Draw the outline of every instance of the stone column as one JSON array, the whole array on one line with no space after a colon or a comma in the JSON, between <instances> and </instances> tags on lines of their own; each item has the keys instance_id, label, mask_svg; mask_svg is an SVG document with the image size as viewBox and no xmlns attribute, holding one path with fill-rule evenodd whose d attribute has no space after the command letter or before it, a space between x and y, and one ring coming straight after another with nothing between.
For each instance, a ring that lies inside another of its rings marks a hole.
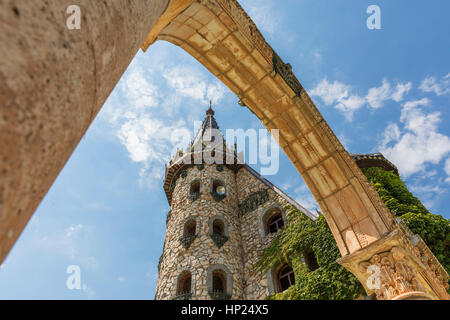
<instances>
[{"instance_id":1,"label":"stone column","mask_svg":"<svg viewBox=\"0 0 450 320\"><path fill-rule=\"evenodd\" d=\"M4 260L17 238L73 151L159 17L167 7L169 0L117 0L111 1L69 0L32 1L28 0L0 0L0 56L2 60L0 67L0 263ZM81 13L80 29L69 30L66 24L68 18L67 7L74 4L78 5Z\"/></svg>"}]
</instances>

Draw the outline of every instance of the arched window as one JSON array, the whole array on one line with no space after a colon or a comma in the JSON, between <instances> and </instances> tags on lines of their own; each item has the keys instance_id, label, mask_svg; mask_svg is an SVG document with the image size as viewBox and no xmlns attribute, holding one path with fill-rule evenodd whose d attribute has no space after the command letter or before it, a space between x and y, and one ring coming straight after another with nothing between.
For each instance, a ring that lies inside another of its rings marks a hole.
<instances>
[{"instance_id":1,"label":"arched window","mask_svg":"<svg viewBox=\"0 0 450 320\"><path fill-rule=\"evenodd\" d=\"M192 220L187 221L184 227L184 229L183 236L186 237L195 236L196 232L196 221L192 219Z\"/></svg>"},{"instance_id":2,"label":"arched window","mask_svg":"<svg viewBox=\"0 0 450 320\"><path fill-rule=\"evenodd\" d=\"M269 220L268 227L270 233L277 233L284 225L283 219L281 213L281 212L275 215Z\"/></svg>"},{"instance_id":3,"label":"arched window","mask_svg":"<svg viewBox=\"0 0 450 320\"><path fill-rule=\"evenodd\" d=\"M224 293L226 289L226 277L223 271L221 270L215 270L212 275L212 289L213 293Z\"/></svg>"},{"instance_id":4,"label":"arched window","mask_svg":"<svg viewBox=\"0 0 450 320\"><path fill-rule=\"evenodd\" d=\"M211 187L211 194L216 201L220 201L226 197L226 190L225 185L222 181L218 180L213 180Z\"/></svg>"},{"instance_id":5,"label":"arched window","mask_svg":"<svg viewBox=\"0 0 450 320\"><path fill-rule=\"evenodd\" d=\"M189 196L192 201L194 201L198 199L200 195L200 182L201 181L197 180L193 182L192 181L189 192Z\"/></svg>"},{"instance_id":6,"label":"arched window","mask_svg":"<svg viewBox=\"0 0 450 320\"><path fill-rule=\"evenodd\" d=\"M217 235L224 236L225 234L225 227L223 221L222 221L218 219L213 221L213 228L212 233L213 235Z\"/></svg>"},{"instance_id":7,"label":"arched window","mask_svg":"<svg viewBox=\"0 0 450 320\"><path fill-rule=\"evenodd\" d=\"M178 290L177 295L179 296L189 294L191 293L192 277L190 272L186 272L186 273L179 277Z\"/></svg>"},{"instance_id":8,"label":"arched window","mask_svg":"<svg viewBox=\"0 0 450 320\"><path fill-rule=\"evenodd\" d=\"M265 213L263 218L264 228L264 234L267 235L271 233L277 233L284 225L284 221L282 213L280 209L279 208L275 208L270 210Z\"/></svg>"},{"instance_id":9,"label":"arched window","mask_svg":"<svg viewBox=\"0 0 450 320\"><path fill-rule=\"evenodd\" d=\"M228 241L229 233L228 226L227 222L224 217L220 216L215 216L210 218L209 223L209 234L215 244L219 249Z\"/></svg>"},{"instance_id":10,"label":"arched window","mask_svg":"<svg viewBox=\"0 0 450 320\"><path fill-rule=\"evenodd\" d=\"M304 251L304 255L305 263L308 267L310 271L313 271L319 268L319 266L315 255L311 248L306 248Z\"/></svg>"},{"instance_id":11,"label":"arched window","mask_svg":"<svg viewBox=\"0 0 450 320\"><path fill-rule=\"evenodd\" d=\"M197 221L195 218L191 217L185 221L184 226L183 224L182 234L179 239L179 240L186 250L188 250L191 245L194 241L196 237L197 233Z\"/></svg>"},{"instance_id":12,"label":"arched window","mask_svg":"<svg viewBox=\"0 0 450 320\"><path fill-rule=\"evenodd\" d=\"M208 292L210 296L213 300L230 300L232 296L233 290L233 278L231 273L228 268L224 265L209 265L207 272L207 284Z\"/></svg>"},{"instance_id":13,"label":"arched window","mask_svg":"<svg viewBox=\"0 0 450 320\"><path fill-rule=\"evenodd\" d=\"M291 286L295 284L295 278L294 273L291 267L286 264L285 265L281 267L278 273L278 280L279 288L280 292L282 292L289 288Z\"/></svg>"}]
</instances>

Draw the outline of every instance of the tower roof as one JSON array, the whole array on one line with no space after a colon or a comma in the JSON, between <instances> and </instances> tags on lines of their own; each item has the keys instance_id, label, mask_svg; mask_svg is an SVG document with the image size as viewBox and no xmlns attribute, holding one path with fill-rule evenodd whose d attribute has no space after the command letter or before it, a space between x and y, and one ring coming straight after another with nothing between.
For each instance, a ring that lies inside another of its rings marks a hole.
<instances>
[{"instance_id":1,"label":"tower roof","mask_svg":"<svg viewBox=\"0 0 450 320\"><path fill-rule=\"evenodd\" d=\"M208 110L206 112L206 116L204 120L192 143L192 147L196 146L197 143L202 143L206 145L211 144L215 141L221 142L220 141L224 142L223 136L219 129L218 124L214 116L215 113L212 108L212 103L210 100L210 105Z\"/></svg>"},{"instance_id":2,"label":"tower roof","mask_svg":"<svg viewBox=\"0 0 450 320\"><path fill-rule=\"evenodd\" d=\"M212 102L206 111L206 115L199 130L197 132L191 144L184 150L178 150L172 159L166 166L164 182L164 189L169 202L171 203L173 183L187 166L199 165L204 162L205 157L210 158L212 153L214 153L213 159L222 159L221 164L235 170L243 166L243 160L239 158L236 150L228 149L223 135L214 116L215 112L212 108Z\"/></svg>"}]
</instances>

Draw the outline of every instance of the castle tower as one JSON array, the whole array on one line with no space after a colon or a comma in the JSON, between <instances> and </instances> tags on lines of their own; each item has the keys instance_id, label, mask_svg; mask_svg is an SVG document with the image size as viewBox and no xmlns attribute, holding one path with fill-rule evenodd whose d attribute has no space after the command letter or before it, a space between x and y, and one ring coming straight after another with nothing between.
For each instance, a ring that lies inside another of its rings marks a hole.
<instances>
[{"instance_id":1,"label":"castle tower","mask_svg":"<svg viewBox=\"0 0 450 320\"><path fill-rule=\"evenodd\" d=\"M283 291L294 282L293 272L285 264L261 277L255 274L254 265L263 249L270 244L276 233L287 221L283 209L288 203L295 206L313 219L313 215L247 165L239 161L235 150L228 147L214 117L214 112L211 107L206 112L206 116L198 133L186 150L180 150L166 166L164 189L171 208L167 216L166 225L166 234L163 251L158 266L159 273L155 299L262 299L271 293Z\"/></svg>"}]
</instances>

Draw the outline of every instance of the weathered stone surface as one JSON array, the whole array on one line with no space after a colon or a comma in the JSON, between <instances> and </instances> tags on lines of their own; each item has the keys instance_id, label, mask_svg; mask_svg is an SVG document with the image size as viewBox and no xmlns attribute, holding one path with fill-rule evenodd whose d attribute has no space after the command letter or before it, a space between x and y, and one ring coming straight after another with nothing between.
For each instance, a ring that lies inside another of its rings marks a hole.
<instances>
[{"instance_id":1,"label":"weathered stone surface","mask_svg":"<svg viewBox=\"0 0 450 320\"><path fill-rule=\"evenodd\" d=\"M0 68L0 263L4 259L34 211L64 165L151 29L168 4L168 0L98 1L82 0L78 1L58 0L47 1L5 0L0 2L0 55L3 59ZM67 7L76 3L81 9L81 29L69 30L66 25Z\"/></svg>"}]
</instances>

